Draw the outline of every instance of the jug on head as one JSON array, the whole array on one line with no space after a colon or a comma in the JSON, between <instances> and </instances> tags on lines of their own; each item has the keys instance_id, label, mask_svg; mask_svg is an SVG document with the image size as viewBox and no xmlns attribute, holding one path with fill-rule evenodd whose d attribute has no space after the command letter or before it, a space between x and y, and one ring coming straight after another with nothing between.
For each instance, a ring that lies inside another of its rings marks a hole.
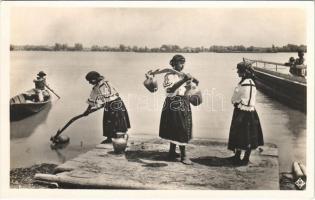
<instances>
[{"instance_id":1,"label":"jug on head","mask_svg":"<svg viewBox=\"0 0 315 200\"><path fill-rule=\"evenodd\" d=\"M120 153L124 152L127 146L127 144L129 137L127 133L116 133L117 137L116 138L112 138L112 141L115 154L116 153Z\"/></svg>"}]
</instances>

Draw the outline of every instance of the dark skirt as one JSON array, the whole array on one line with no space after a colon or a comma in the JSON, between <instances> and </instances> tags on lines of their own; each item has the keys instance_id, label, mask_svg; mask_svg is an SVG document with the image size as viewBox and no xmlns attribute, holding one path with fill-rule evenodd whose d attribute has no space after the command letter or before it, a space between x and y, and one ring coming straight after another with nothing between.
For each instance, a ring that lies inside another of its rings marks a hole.
<instances>
[{"instance_id":1,"label":"dark skirt","mask_svg":"<svg viewBox=\"0 0 315 200\"><path fill-rule=\"evenodd\" d=\"M121 98L117 98L117 99L106 103L104 108L103 121L103 135L107 137L115 138L117 132L127 132L128 128L130 128L130 123L128 113L126 108Z\"/></svg>"},{"instance_id":2,"label":"dark skirt","mask_svg":"<svg viewBox=\"0 0 315 200\"><path fill-rule=\"evenodd\" d=\"M173 97L167 97L165 100L161 116L160 125L159 136L164 139L170 140L181 143L188 143L192 138L192 117L190 104L189 99L185 96L175 96Z\"/></svg>"},{"instance_id":3,"label":"dark skirt","mask_svg":"<svg viewBox=\"0 0 315 200\"><path fill-rule=\"evenodd\" d=\"M265 145L264 144L263 135L260 122L258 115L256 111L245 111L241 110L238 108L234 108L233 116L230 129L228 145L228 149L234 151L237 149L247 150L248 149L255 149L259 146Z\"/></svg>"}]
</instances>

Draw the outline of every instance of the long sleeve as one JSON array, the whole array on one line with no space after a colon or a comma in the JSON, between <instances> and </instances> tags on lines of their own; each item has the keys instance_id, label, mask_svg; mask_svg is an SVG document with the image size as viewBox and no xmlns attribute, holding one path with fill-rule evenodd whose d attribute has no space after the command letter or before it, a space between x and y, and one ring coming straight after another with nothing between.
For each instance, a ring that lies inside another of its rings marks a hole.
<instances>
[{"instance_id":1,"label":"long sleeve","mask_svg":"<svg viewBox=\"0 0 315 200\"><path fill-rule=\"evenodd\" d=\"M236 87L234 93L232 97L232 104L236 104L238 108L239 108L242 110L251 111L255 109L256 93L256 88L254 83L253 80L249 79L246 79Z\"/></svg>"},{"instance_id":2,"label":"long sleeve","mask_svg":"<svg viewBox=\"0 0 315 200\"><path fill-rule=\"evenodd\" d=\"M95 86L94 86L87 101L87 103L93 107L98 107L107 102L109 102L116 99L119 96L117 92L114 87L111 86L108 82L109 81L101 81Z\"/></svg>"},{"instance_id":3,"label":"long sleeve","mask_svg":"<svg viewBox=\"0 0 315 200\"><path fill-rule=\"evenodd\" d=\"M176 74L173 74L169 73L165 75L164 78L163 86L167 92L168 87L169 88L170 88L176 83L182 79ZM183 85L176 89L174 92L170 93L166 92L166 95L170 97L173 96L179 95L183 96L186 90L184 86L184 83Z\"/></svg>"}]
</instances>

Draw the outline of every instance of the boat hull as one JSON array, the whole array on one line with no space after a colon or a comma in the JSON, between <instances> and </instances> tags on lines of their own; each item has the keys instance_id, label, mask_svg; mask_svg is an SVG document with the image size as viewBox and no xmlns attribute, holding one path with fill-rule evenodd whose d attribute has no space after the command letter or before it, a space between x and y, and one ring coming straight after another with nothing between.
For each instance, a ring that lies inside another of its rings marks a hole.
<instances>
[{"instance_id":1,"label":"boat hull","mask_svg":"<svg viewBox=\"0 0 315 200\"><path fill-rule=\"evenodd\" d=\"M289 75L281 74L277 72L256 67L254 67L256 78L256 85L258 89L275 99L293 108L298 109L304 112L306 112L307 103L306 98L307 93L306 80L300 77L293 77Z\"/></svg>"},{"instance_id":2,"label":"boat hull","mask_svg":"<svg viewBox=\"0 0 315 200\"><path fill-rule=\"evenodd\" d=\"M35 114L39 112L45 108L45 107L51 103L51 95L48 96L48 99L44 100L46 101L38 102L34 102L25 100L24 94L20 94L10 99L10 119L13 120L19 120L31 115ZM25 94L29 94L33 92L35 90L30 90L25 93Z\"/></svg>"}]
</instances>

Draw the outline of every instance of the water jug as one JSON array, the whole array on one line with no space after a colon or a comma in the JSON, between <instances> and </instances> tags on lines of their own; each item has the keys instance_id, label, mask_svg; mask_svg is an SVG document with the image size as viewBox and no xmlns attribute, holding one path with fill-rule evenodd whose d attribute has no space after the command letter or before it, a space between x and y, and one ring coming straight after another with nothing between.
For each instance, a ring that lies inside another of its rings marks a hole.
<instances>
[{"instance_id":1,"label":"water jug","mask_svg":"<svg viewBox=\"0 0 315 200\"><path fill-rule=\"evenodd\" d=\"M127 142L129 137L127 133L116 133L117 137L118 138L112 138L112 142L115 154L116 153L123 153L125 150L127 146Z\"/></svg>"},{"instance_id":2,"label":"water jug","mask_svg":"<svg viewBox=\"0 0 315 200\"><path fill-rule=\"evenodd\" d=\"M146 75L146 79L143 84L144 84L145 87L151 92L156 92L158 90L158 86L157 81L154 77L155 76L150 76L146 74L145 77Z\"/></svg>"},{"instance_id":3,"label":"water jug","mask_svg":"<svg viewBox=\"0 0 315 200\"><path fill-rule=\"evenodd\" d=\"M186 87L185 96L188 96L189 100L192 105L197 106L201 104L202 102L202 95L200 90L195 83L191 82L190 82L184 87Z\"/></svg>"}]
</instances>

